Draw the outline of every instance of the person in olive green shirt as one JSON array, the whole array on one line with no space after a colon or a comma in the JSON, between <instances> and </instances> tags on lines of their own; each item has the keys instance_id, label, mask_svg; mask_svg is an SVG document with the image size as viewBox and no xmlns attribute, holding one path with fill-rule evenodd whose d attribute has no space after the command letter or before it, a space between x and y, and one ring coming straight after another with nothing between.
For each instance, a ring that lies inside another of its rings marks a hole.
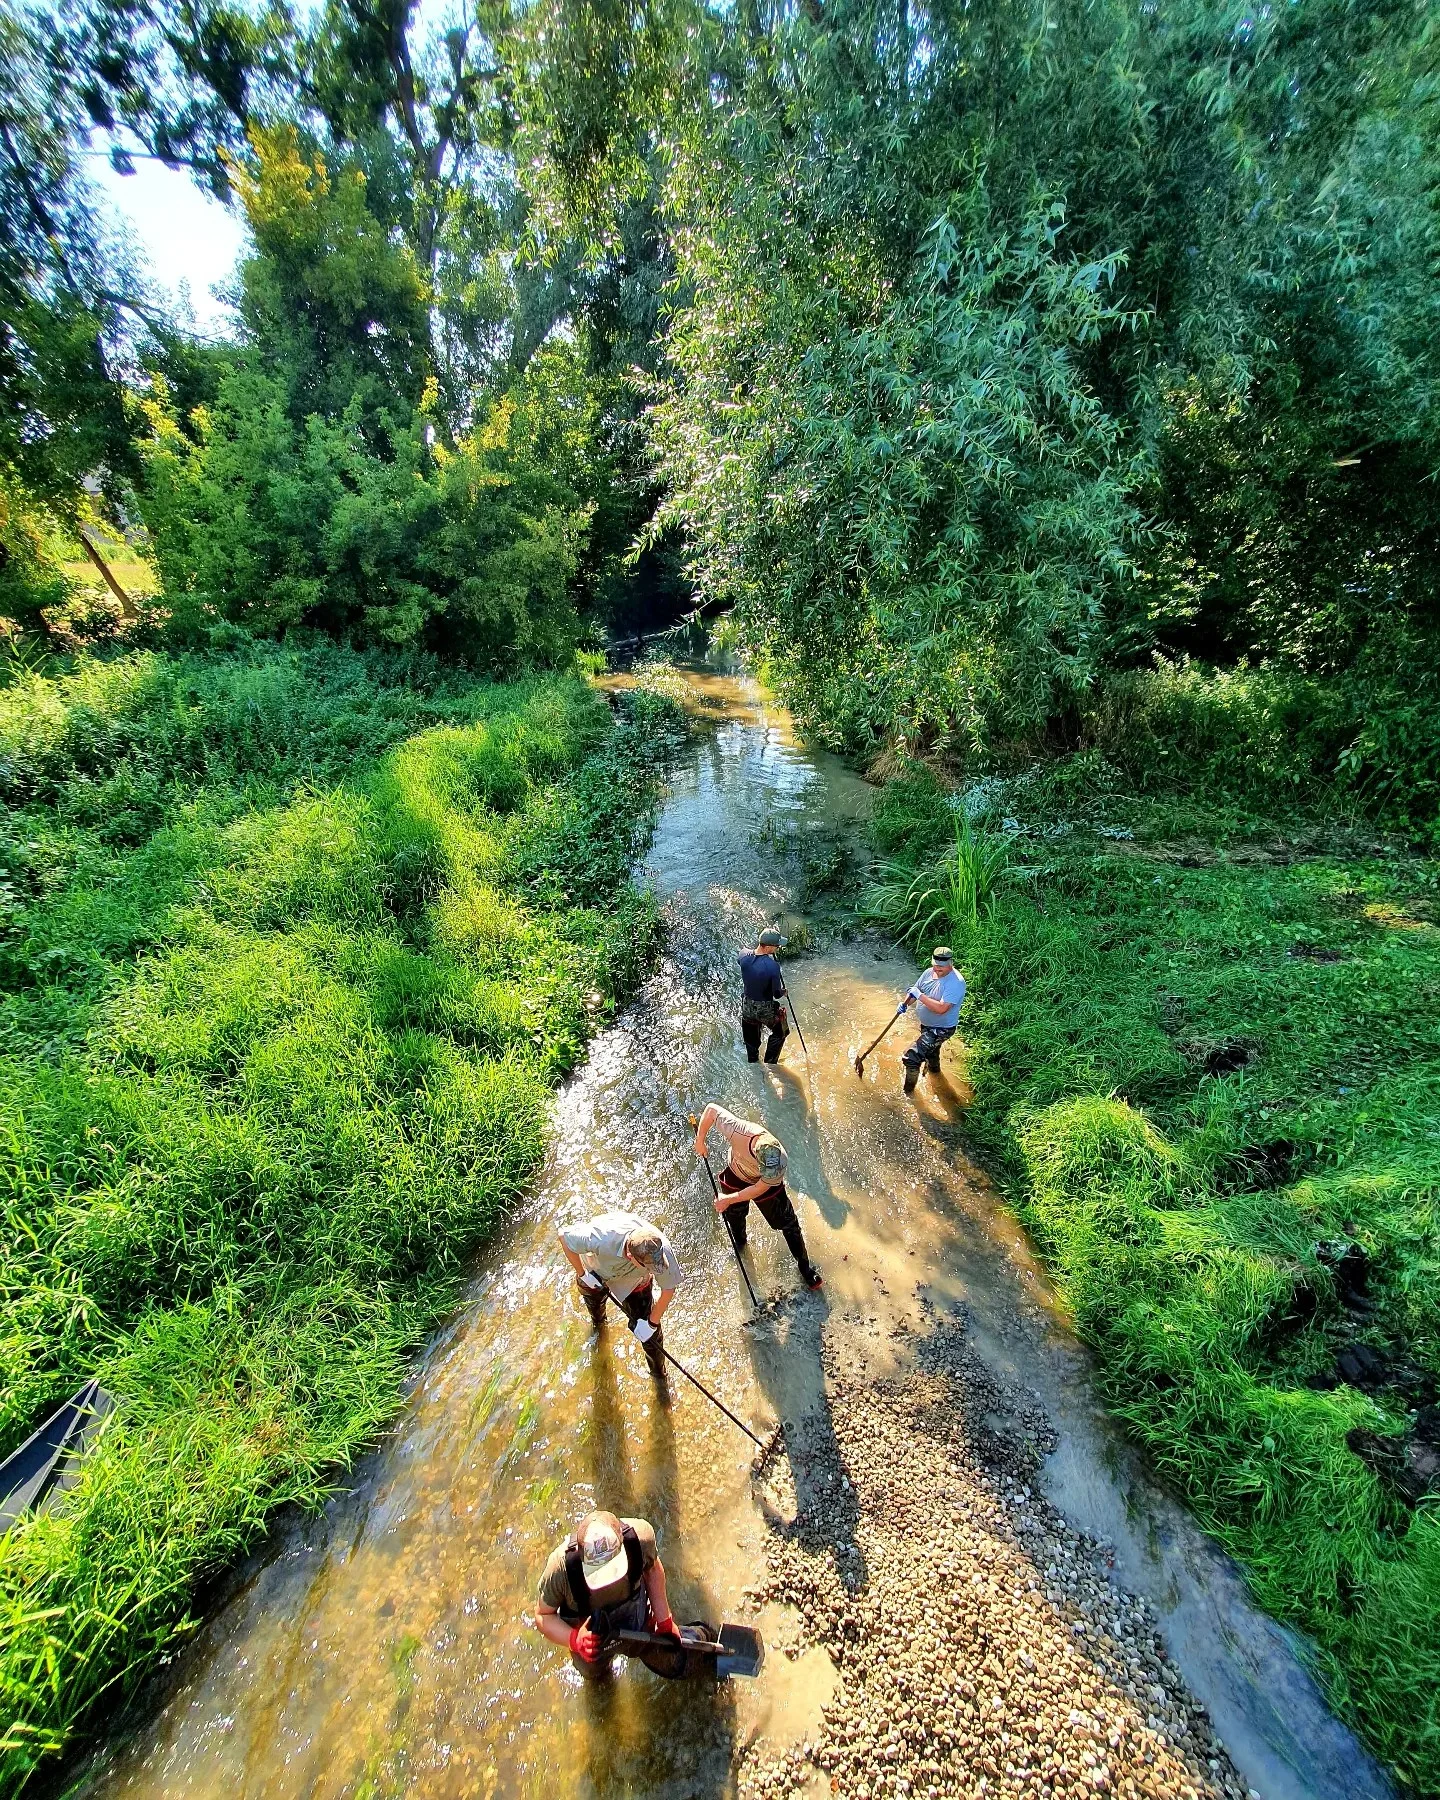
<instances>
[{"instance_id":1,"label":"person in olive green shirt","mask_svg":"<svg viewBox=\"0 0 1440 1800\"><path fill-rule=\"evenodd\" d=\"M551 1552L540 1582L535 1628L558 1646L569 1648L576 1668L589 1680L602 1675L618 1653L633 1654L614 1634L627 1629L682 1640L671 1613L665 1575L652 1525L642 1518L620 1518L608 1511L595 1511L580 1521L574 1532ZM639 1656L660 1674L675 1674L674 1653L639 1648Z\"/></svg>"}]
</instances>

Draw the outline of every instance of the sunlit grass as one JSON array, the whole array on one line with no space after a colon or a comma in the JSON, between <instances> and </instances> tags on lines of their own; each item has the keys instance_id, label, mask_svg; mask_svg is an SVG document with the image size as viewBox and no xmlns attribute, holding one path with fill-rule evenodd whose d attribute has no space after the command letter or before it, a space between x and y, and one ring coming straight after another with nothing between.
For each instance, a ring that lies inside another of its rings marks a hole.
<instances>
[{"instance_id":1,"label":"sunlit grass","mask_svg":"<svg viewBox=\"0 0 1440 1800\"><path fill-rule=\"evenodd\" d=\"M91 1372L118 1398L118 1412L62 1508L21 1522L0 1545L0 1790L12 1791L62 1746L96 1700L131 1688L174 1636L197 1579L251 1541L277 1503L317 1503L397 1403L406 1354L454 1297L468 1254L511 1204L544 1153L550 1087L643 968L655 936L654 906L629 887L628 870L654 812L658 770L674 731L669 707L641 694L617 731L602 700L574 676L465 688L413 664L240 646L231 658L134 656L0 691L0 783L11 804L0 825L0 1212L8 1329L0 1341L0 1453ZM520 1456L537 1426L533 1403L517 1415L510 1454Z\"/></svg>"}]
</instances>

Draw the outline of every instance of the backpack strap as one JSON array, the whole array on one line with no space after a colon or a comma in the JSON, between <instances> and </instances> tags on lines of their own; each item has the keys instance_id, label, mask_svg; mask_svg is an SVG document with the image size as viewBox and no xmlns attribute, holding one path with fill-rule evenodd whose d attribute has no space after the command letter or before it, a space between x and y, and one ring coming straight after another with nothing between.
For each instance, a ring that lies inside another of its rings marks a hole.
<instances>
[{"instance_id":1,"label":"backpack strap","mask_svg":"<svg viewBox=\"0 0 1440 1800\"><path fill-rule=\"evenodd\" d=\"M622 1522L622 1540L627 1560L627 1577L632 1595L643 1577L643 1555L637 1535L631 1525Z\"/></svg>"},{"instance_id":2,"label":"backpack strap","mask_svg":"<svg viewBox=\"0 0 1440 1800\"><path fill-rule=\"evenodd\" d=\"M573 1535L566 1542L564 1553L566 1575L573 1599L583 1619L593 1618L595 1610L590 1589L584 1573L583 1557L577 1537ZM636 1533L631 1525L622 1522L621 1531L627 1566L627 1579L632 1595L643 1578L643 1553Z\"/></svg>"},{"instance_id":3,"label":"backpack strap","mask_svg":"<svg viewBox=\"0 0 1440 1800\"><path fill-rule=\"evenodd\" d=\"M566 1542L564 1556L567 1581L574 1601L582 1619L589 1619L593 1610L593 1603L583 1567L583 1558L577 1537L572 1535Z\"/></svg>"}]
</instances>

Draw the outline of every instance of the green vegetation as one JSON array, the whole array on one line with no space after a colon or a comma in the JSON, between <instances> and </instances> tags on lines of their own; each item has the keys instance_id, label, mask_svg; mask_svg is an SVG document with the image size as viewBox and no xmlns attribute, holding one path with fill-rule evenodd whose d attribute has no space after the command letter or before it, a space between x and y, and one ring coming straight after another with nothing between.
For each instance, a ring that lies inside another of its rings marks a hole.
<instances>
[{"instance_id":1,"label":"green vegetation","mask_svg":"<svg viewBox=\"0 0 1440 1800\"><path fill-rule=\"evenodd\" d=\"M589 685L570 674L489 686L418 657L237 641L227 650L82 660L70 674L22 676L0 691L0 1284L0 1454L93 1372L120 1405L65 1507L21 1521L0 1544L0 1786L9 1792L65 1742L97 1698L130 1686L173 1641L197 1579L242 1548L281 1501L315 1503L395 1407L406 1352L452 1301L467 1256L519 1191L543 1153L548 1091L646 966L657 919L628 876L652 820L665 749L679 737L671 703L640 691L617 725Z\"/></svg>"},{"instance_id":2,"label":"green vegetation","mask_svg":"<svg viewBox=\"0 0 1440 1800\"><path fill-rule=\"evenodd\" d=\"M1440 1793L1440 1481L1424 1499L1410 1458L1440 1438L1440 873L1323 815L1256 816L1214 781L1148 794L1092 751L946 793L924 769L891 783L876 810L875 835L926 896L922 910L895 868L870 893L871 910L914 941L950 936L971 989L963 1030L973 1091L966 1132L1017 1204L1096 1355L1101 1391L1161 1474L1242 1562L1262 1605L1314 1635L1336 1703L1418 1791ZM968 844L989 869L987 903L946 887ZM1341 1257L1357 1243L1370 1270L1357 1294ZM1336 1358L1360 1345L1384 1360L1340 1370Z\"/></svg>"}]
</instances>

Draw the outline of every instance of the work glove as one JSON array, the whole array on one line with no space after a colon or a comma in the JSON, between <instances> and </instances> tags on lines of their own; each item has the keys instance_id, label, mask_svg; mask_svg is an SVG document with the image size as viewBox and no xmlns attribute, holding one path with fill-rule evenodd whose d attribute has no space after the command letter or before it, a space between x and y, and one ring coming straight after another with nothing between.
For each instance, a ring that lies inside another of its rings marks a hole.
<instances>
[{"instance_id":1,"label":"work glove","mask_svg":"<svg viewBox=\"0 0 1440 1800\"><path fill-rule=\"evenodd\" d=\"M602 1291L604 1283L593 1271L586 1271L579 1278L579 1285L591 1293Z\"/></svg>"},{"instance_id":2,"label":"work glove","mask_svg":"<svg viewBox=\"0 0 1440 1800\"><path fill-rule=\"evenodd\" d=\"M681 1640L681 1633L672 1616L668 1616L663 1620L655 1621L651 1627L654 1634L673 1636L676 1640Z\"/></svg>"},{"instance_id":3,"label":"work glove","mask_svg":"<svg viewBox=\"0 0 1440 1800\"><path fill-rule=\"evenodd\" d=\"M658 1328L651 1322L643 1318L632 1321L630 1329L638 1341L643 1345L648 1343L656 1334Z\"/></svg>"},{"instance_id":4,"label":"work glove","mask_svg":"<svg viewBox=\"0 0 1440 1800\"><path fill-rule=\"evenodd\" d=\"M908 996L900 1002L897 1008L897 1016L903 1015L907 1010L909 1003L909 998Z\"/></svg>"},{"instance_id":5,"label":"work glove","mask_svg":"<svg viewBox=\"0 0 1440 1800\"><path fill-rule=\"evenodd\" d=\"M571 1651L583 1661L588 1663L596 1661L603 1646L603 1639L587 1621L573 1627L570 1633L569 1644Z\"/></svg>"},{"instance_id":6,"label":"work glove","mask_svg":"<svg viewBox=\"0 0 1440 1800\"><path fill-rule=\"evenodd\" d=\"M918 999L920 997L918 987L912 986L907 992L909 999Z\"/></svg>"}]
</instances>

